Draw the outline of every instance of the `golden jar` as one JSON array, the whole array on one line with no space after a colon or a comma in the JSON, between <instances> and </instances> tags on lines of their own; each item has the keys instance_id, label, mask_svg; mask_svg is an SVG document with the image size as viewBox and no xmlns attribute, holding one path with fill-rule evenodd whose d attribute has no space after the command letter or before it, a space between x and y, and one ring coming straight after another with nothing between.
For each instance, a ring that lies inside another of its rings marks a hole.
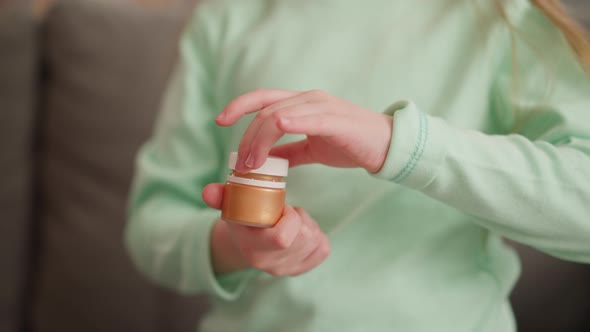
<instances>
[{"instance_id":1,"label":"golden jar","mask_svg":"<svg viewBox=\"0 0 590 332\"><path fill-rule=\"evenodd\" d=\"M273 227L281 216L283 211L286 193L286 184L283 179L288 173L288 160L269 156L266 161L260 168L252 170L248 173L241 173L234 171L237 159L237 152L232 152L229 159L229 167L232 171L228 176L224 188L221 217L224 221L257 227Z\"/></svg>"}]
</instances>

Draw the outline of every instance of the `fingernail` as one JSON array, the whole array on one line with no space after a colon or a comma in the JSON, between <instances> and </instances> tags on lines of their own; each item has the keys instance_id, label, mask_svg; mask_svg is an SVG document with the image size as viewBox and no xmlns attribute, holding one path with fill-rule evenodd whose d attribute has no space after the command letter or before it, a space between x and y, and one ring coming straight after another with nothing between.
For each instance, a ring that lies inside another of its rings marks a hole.
<instances>
[{"instance_id":1,"label":"fingernail","mask_svg":"<svg viewBox=\"0 0 590 332\"><path fill-rule=\"evenodd\" d=\"M287 125L290 124L291 120L290 119L285 117L281 117L280 119L280 123L283 125Z\"/></svg>"},{"instance_id":2,"label":"fingernail","mask_svg":"<svg viewBox=\"0 0 590 332\"><path fill-rule=\"evenodd\" d=\"M255 161L253 156L251 153L247 158L245 162L245 165L250 168L252 168L254 164Z\"/></svg>"},{"instance_id":3,"label":"fingernail","mask_svg":"<svg viewBox=\"0 0 590 332\"><path fill-rule=\"evenodd\" d=\"M249 170L245 164L244 164L243 160L239 159L238 160L236 163L236 168L235 170L241 173L247 173Z\"/></svg>"},{"instance_id":4,"label":"fingernail","mask_svg":"<svg viewBox=\"0 0 590 332\"><path fill-rule=\"evenodd\" d=\"M223 120L225 117L225 113L221 112L223 113L218 114L216 118L215 119L216 121Z\"/></svg>"}]
</instances>

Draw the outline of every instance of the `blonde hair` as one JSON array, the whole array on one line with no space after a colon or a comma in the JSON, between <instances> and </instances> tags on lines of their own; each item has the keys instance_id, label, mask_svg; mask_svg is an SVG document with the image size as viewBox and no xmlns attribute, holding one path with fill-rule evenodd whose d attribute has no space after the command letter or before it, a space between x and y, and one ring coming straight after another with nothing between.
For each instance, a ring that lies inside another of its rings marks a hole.
<instances>
[{"instance_id":1,"label":"blonde hair","mask_svg":"<svg viewBox=\"0 0 590 332\"><path fill-rule=\"evenodd\" d=\"M580 62L586 71L590 74L590 39L588 34L580 24L571 16L567 12L560 0L529 0L537 7L560 29L576 54Z\"/></svg>"},{"instance_id":2,"label":"blonde hair","mask_svg":"<svg viewBox=\"0 0 590 332\"><path fill-rule=\"evenodd\" d=\"M577 58L581 66L590 77L590 39L587 31L568 13L560 0L528 0L535 6L558 28L566 39ZM509 16L504 6L505 2L511 0L494 0L497 9L508 25L511 34L512 54L512 94L511 98L514 103L515 121L509 130L513 133L519 133L526 121L528 112L519 105L521 83L520 82L519 67L520 69L517 53L517 39L518 32L508 17ZM547 94L551 93L553 80L547 80L548 87ZM555 73L547 73L547 78L552 78ZM528 110L537 111L538 107L530 108L530 104ZM543 104L543 100L538 106Z\"/></svg>"}]
</instances>

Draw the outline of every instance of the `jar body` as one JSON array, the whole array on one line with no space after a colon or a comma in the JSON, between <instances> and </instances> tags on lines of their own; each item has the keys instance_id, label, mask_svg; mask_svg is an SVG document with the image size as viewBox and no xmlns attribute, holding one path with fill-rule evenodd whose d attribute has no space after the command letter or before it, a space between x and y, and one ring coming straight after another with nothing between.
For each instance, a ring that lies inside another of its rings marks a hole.
<instances>
[{"instance_id":1,"label":"jar body","mask_svg":"<svg viewBox=\"0 0 590 332\"><path fill-rule=\"evenodd\" d=\"M284 188L273 188L243 184L227 181L224 187L224 194L222 204L222 213L221 218L226 221L254 227L272 227L277 223L283 213L286 191Z\"/></svg>"}]
</instances>

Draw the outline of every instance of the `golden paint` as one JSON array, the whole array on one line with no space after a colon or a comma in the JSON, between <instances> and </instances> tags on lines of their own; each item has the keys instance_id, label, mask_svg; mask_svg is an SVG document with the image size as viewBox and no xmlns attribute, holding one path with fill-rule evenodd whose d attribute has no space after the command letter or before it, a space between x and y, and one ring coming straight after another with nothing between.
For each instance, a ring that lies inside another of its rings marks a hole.
<instances>
[{"instance_id":1,"label":"golden paint","mask_svg":"<svg viewBox=\"0 0 590 332\"><path fill-rule=\"evenodd\" d=\"M237 176L242 178L258 180L274 182L283 182L283 178L279 176L275 176L262 174L248 173L242 173L236 172L234 171L231 175Z\"/></svg>"}]
</instances>

